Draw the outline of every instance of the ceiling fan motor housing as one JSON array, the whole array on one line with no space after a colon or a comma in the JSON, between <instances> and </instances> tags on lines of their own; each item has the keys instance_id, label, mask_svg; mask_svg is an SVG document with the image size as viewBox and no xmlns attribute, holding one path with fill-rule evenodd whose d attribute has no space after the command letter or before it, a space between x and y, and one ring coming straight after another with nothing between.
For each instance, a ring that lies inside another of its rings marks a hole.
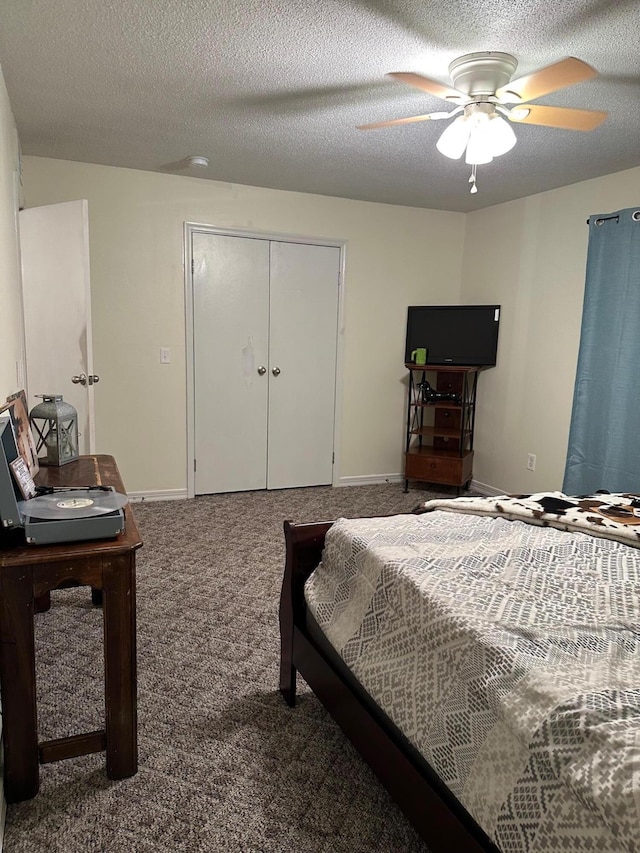
<instances>
[{"instance_id":1,"label":"ceiling fan motor housing","mask_svg":"<svg viewBox=\"0 0 640 853\"><path fill-rule=\"evenodd\" d=\"M511 79L517 67L517 60L509 54L498 52L478 52L465 55L451 62L449 66L449 72L454 84L455 88L465 93L470 97L493 95L497 89L507 84Z\"/></svg>"}]
</instances>

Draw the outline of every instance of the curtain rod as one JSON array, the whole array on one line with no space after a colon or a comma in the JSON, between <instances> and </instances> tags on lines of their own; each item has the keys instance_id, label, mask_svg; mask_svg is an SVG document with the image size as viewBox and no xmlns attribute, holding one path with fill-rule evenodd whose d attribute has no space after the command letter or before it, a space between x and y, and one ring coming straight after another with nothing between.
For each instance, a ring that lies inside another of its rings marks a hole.
<instances>
[{"instance_id":1,"label":"curtain rod","mask_svg":"<svg viewBox=\"0 0 640 853\"><path fill-rule=\"evenodd\" d=\"M601 224L606 221L611 220L619 221L619 215L614 215L610 216L604 217L599 217L596 219L596 223ZM588 226L590 223L590 218L585 221Z\"/></svg>"},{"instance_id":2,"label":"curtain rod","mask_svg":"<svg viewBox=\"0 0 640 853\"><path fill-rule=\"evenodd\" d=\"M619 214L609 216L601 217L597 217L596 224L600 225L609 220L614 220L618 222L620 218ZM640 210L634 210L630 217L634 221L640 221ZM588 226L590 223L590 218L585 221Z\"/></svg>"}]
</instances>

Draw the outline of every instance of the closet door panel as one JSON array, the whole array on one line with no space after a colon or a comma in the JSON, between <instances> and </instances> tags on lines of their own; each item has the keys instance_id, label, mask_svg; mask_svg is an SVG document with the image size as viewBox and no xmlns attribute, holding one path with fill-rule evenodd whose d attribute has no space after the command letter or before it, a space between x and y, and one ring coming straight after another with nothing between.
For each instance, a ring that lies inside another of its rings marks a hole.
<instances>
[{"instance_id":1,"label":"closet door panel","mask_svg":"<svg viewBox=\"0 0 640 853\"><path fill-rule=\"evenodd\" d=\"M271 242L269 389L267 488L271 489L332 483L337 333L340 252L338 248L294 243Z\"/></svg>"},{"instance_id":2,"label":"closet door panel","mask_svg":"<svg viewBox=\"0 0 640 853\"><path fill-rule=\"evenodd\" d=\"M196 232L193 236L194 347L196 494L262 489L266 486L268 373L258 373L259 367L268 365L269 289L269 241Z\"/></svg>"}]
</instances>

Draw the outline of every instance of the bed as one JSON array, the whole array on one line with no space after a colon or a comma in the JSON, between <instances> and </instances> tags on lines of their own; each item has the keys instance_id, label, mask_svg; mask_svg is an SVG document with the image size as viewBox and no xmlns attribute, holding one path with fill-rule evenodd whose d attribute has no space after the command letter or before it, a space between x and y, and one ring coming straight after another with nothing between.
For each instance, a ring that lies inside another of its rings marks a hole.
<instances>
[{"instance_id":1,"label":"bed","mask_svg":"<svg viewBox=\"0 0 640 853\"><path fill-rule=\"evenodd\" d=\"M577 498L556 493L429 501L410 514L307 524L285 522L286 560L280 608L281 646L280 690L289 705L295 705L296 671L301 674L434 852L551 853L558 851L640 851L640 499L634 495L599 495Z\"/></svg>"}]
</instances>

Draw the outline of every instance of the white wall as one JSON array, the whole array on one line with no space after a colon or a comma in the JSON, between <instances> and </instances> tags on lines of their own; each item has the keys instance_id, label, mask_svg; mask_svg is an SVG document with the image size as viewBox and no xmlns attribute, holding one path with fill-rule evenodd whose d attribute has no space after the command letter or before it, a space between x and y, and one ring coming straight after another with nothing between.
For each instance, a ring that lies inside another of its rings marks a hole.
<instances>
[{"instance_id":1,"label":"white wall","mask_svg":"<svg viewBox=\"0 0 640 853\"><path fill-rule=\"evenodd\" d=\"M6 396L18 389L17 362L23 363L24 353L19 258L17 235L18 175L18 157L16 129L3 77L0 69L0 343L2 356L0 360L0 403L4 402Z\"/></svg>"},{"instance_id":2,"label":"white wall","mask_svg":"<svg viewBox=\"0 0 640 853\"><path fill-rule=\"evenodd\" d=\"M480 374L475 443L474 479L502 491L525 492L562 488L580 332L588 239L586 220L590 215L640 205L640 167L479 211L467 216L461 296L461 302L502 304L498 366ZM525 470L529 451L537 456L536 472Z\"/></svg>"},{"instance_id":3,"label":"white wall","mask_svg":"<svg viewBox=\"0 0 640 853\"><path fill-rule=\"evenodd\" d=\"M27 207L87 197L89 204L91 276L93 302L95 370L102 378L96 390L97 450L115 455L128 491L174 490L186 487L186 415L184 283L182 265L183 222L190 221L217 226L347 240L343 401L339 453L341 477L394 474L401 472L404 437L404 340L407 304L459 301L465 215L255 188L190 178L40 158L24 157L25 202ZM171 365L159 365L159 346L170 346L173 357ZM304 389L301 393L301 426L304 418Z\"/></svg>"}]
</instances>

